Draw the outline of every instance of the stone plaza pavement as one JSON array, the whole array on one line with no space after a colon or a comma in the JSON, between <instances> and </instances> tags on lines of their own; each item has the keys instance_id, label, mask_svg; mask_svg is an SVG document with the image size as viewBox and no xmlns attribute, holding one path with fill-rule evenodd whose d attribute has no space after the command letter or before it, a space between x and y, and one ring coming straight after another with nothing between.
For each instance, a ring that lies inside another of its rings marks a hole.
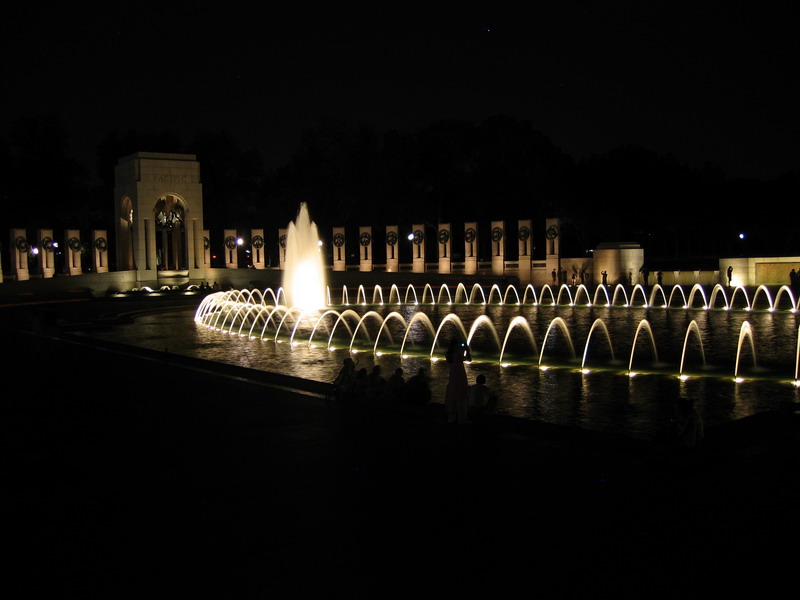
<instances>
[{"instance_id":1,"label":"stone plaza pavement","mask_svg":"<svg viewBox=\"0 0 800 600\"><path fill-rule=\"evenodd\" d=\"M402 407L349 406L329 402L311 386L296 387L169 356L77 342L43 317L49 310L81 320L109 309L106 304L90 301L0 307L4 352L5 542L13 558L5 563L18 596L95 598L206 597L217 598L428 597L460 594L565 598L603 596L685 598L750 589L771 598L795 578L800 488L800 417L791 409L752 417L710 430L703 446L685 457L648 443L498 417L482 425L448 426L438 405L415 412Z\"/></svg>"}]
</instances>

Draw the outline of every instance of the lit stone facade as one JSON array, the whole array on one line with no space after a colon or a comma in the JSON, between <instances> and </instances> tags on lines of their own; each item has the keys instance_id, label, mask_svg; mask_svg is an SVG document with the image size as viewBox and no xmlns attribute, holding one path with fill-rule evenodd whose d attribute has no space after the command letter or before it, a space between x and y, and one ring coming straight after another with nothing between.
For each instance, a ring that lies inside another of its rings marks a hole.
<instances>
[{"instance_id":1,"label":"lit stone facade","mask_svg":"<svg viewBox=\"0 0 800 600\"><path fill-rule=\"evenodd\" d=\"M204 279L208 266L204 240L202 189L200 166L194 155L152 153L140 152L120 159L115 170L115 213L117 264L119 270L136 270L139 285L153 285L170 274L185 275L189 280Z\"/></svg>"}]
</instances>

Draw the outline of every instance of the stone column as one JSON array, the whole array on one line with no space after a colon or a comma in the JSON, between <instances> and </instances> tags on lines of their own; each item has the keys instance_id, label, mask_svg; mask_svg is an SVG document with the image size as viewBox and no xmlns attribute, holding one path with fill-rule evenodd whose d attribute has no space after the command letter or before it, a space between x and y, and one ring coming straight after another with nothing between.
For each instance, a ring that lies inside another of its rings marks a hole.
<instances>
[{"instance_id":1,"label":"stone column","mask_svg":"<svg viewBox=\"0 0 800 600\"><path fill-rule=\"evenodd\" d=\"M189 277L196 278L200 276L205 279L205 269L209 266L205 261L205 250L207 246L206 239L207 234L202 228L201 219L193 218L188 221L188 229L187 234L188 238L187 243L189 247L189 254L188 258L190 270L196 271ZM201 270L201 274L196 272Z\"/></svg>"},{"instance_id":2,"label":"stone column","mask_svg":"<svg viewBox=\"0 0 800 600\"><path fill-rule=\"evenodd\" d=\"M279 228L278 233L279 246L278 250L279 254L279 269L285 269L286 265L287 251L287 244L288 228Z\"/></svg>"},{"instance_id":3,"label":"stone column","mask_svg":"<svg viewBox=\"0 0 800 600\"><path fill-rule=\"evenodd\" d=\"M226 268L233 269L238 268L238 248L236 231L231 229L226 229L224 232L224 242L225 262Z\"/></svg>"},{"instance_id":4,"label":"stone column","mask_svg":"<svg viewBox=\"0 0 800 600\"><path fill-rule=\"evenodd\" d=\"M30 244L27 238L27 233L25 229L10 229L10 243L9 247L10 253L10 262L13 273L17 281L24 281L29 280L30 276L28 264L28 256Z\"/></svg>"},{"instance_id":5,"label":"stone column","mask_svg":"<svg viewBox=\"0 0 800 600\"><path fill-rule=\"evenodd\" d=\"M346 271L346 245L345 231L344 227L332 227L332 240L333 262L332 271Z\"/></svg>"},{"instance_id":6,"label":"stone column","mask_svg":"<svg viewBox=\"0 0 800 600\"><path fill-rule=\"evenodd\" d=\"M386 272L399 272L399 255L398 257L399 248L398 244L399 238L399 230L398 226L395 225L391 226L386 226Z\"/></svg>"},{"instance_id":7,"label":"stone column","mask_svg":"<svg viewBox=\"0 0 800 600\"><path fill-rule=\"evenodd\" d=\"M80 251L81 247L80 234L79 230L71 229L66 229L65 234L66 246L64 250L65 254L65 273L71 276L82 274L81 252Z\"/></svg>"},{"instance_id":8,"label":"stone column","mask_svg":"<svg viewBox=\"0 0 800 600\"><path fill-rule=\"evenodd\" d=\"M211 266L210 232L207 228L202 231L202 266L205 270Z\"/></svg>"},{"instance_id":9,"label":"stone column","mask_svg":"<svg viewBox=\"0 0 800 600\"><path fill-rule=\"evenodd\" d=\"M363 272L373 271L372 242L372 231L371 226L361 226L359 229L359 242L360 248L359 252L360 256L359 263L359 270Z\"/></svg>"},{"instance_id":10,"label":"stone column","mask_svg":"<svg viewBox=\"0 0 800 600\"><path fill-rule=\"evenodd\" d=\"M94 230L92 234L93 244L92 243L93 253L93 268L95 273L104 273L108 272L108 243L106 230Z\"/></svg>"},{"instance_id":11,"label":"stone column","mask_svg":"<svg viewBox=\"0 0 800 600\"><path fill-rule=\"evenodd\" d=\"M39 262L43 278L52 278L55 274L55 244L53 240L53 233L52 229L40 229L38 232L39 246Z\"/></svg>"},{"instance_id":12,"label":"stone column","mask_svg":"<svg viewBox=\"0 0 800 600\"><path fill-rule=\"evenodd\" d=\"M476 222L465 222L464 240L465 244L464 257L464 273L471 275L477 273L478 253L478 226Z\"/></svg>"},{"instance_id":13,"label":"stone column","mask_svg":"<svg viewBox=\"0 0 800 600\"><path fill-rule=\"evenodd\" d=\"M505 257L504 255L505 237L504 221L491 221L491 261L493 274L503 274Z\"/></svg>"},{"instance_id":14,"label":"stone column","mask_svg":"<svg viewBox=\"0 0 800 600\"><path fill-rule=\"evenodd\" d=\"M545 234L546 242L546 260L547 280L552 284L558 285L561 280L561 269L559 244L560 228L560 220L556 218L546 219L546 230ZM556 275L554 282L552 276L553 271Z\"/></svg>"},{"instance_id":15,"label":"stone column","mask_svg":"<svg viewBox=\"0 0 800 600\"><path fill-rule=\"evenodd\" d=\"M439 224L437 234L439 266L438 267L439 273L448 274L452 272L452 244L451 227L449 223L447 224Z\"/></svg>"},{"instance_id":16,"label":"stone column","mask_svg":"<svg viewBox=\"0 0 800 600\"><path fill-rule=\"evenodd\" d=\"M414 224L412 228L411 240L412 244L412 272L418 273L425 272L425 228L423 224Z\"/></svg>"},{"instance_id":17,"label":"stone column","mask_svg":"<svg viewBox=\"0 0 800 600\"><path fill-rule=\"evenodd\" d=\"M137 265L144 263L146 273L139 273L138 277L143 281L157 282L157 272L159 268L163 268L166 260L165 256L161 257L162 264L159 265L159 260L157 252L156 231L154 218L145 218L143 220L145 258L143 262L137 258Z\"/></svg>"},{"instance_id":18,"label":"stone column","mask_svg":"<svg viewBox=\"0 0 800 600\"><path fill-rule=\"evenodd\" d=\"M518 247L519 273L520 283L528 284L531 280L532 256L532 249L533 243L531 227L532 223L530 219L518 220Z\"/></svg>"},{"instance_id":19,"label":"stone column","mask_svg":"<svg viewBox=\"0 0 800 600\"><path fill-rule=\"evenodd\" d=\"M264 236L264 229L251 229L251 252L252 264L255 269L266 269L265 253L264 248L265 243Z\"/></svg>"}]
</instances>

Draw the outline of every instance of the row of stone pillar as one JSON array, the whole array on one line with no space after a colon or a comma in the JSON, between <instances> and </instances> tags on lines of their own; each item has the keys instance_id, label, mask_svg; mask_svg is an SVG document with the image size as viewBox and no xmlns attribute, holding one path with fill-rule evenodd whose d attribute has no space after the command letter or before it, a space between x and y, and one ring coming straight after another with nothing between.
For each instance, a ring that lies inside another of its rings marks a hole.
<instances>
[{"instance_id":1,"label":"row of stone pillar","mask_svg":"<svg viewBox=\"0 0 800 600\"><path fill-rule=\"evenodd\" d=\"M30 257L33 252L37 252L38 268L41 277L53 277L56 273L55 255L59 248L53 237L53 229L41 229L36 232L37 242L29 241L26 229L11 229L9 251L12 274L17 281L30 279ZM64 233L65 245L60 249L64 257L63 273L69 275L82 274L82 259L83 243L78 230L68 229ZM478 254L479 228L477 222L468 222L464 224L463 236L464 244L463 273L476 273L478 268ZM439 273L452 273L453 226L447 222L437 226L438 268ZM426 228L424 224L414 224L406 240L412 245L412 272L424 272L429 258L426 254ZM492 221L490 225L491 255L492 271L503 272L507 239L504 221ZM94 273L103 273L109 271L107 230L93 230L89 245ZM399 244L403 242L397 225L385 226L383 242L385 246L385 270L390 273L400 271ZM359 271L373 271L373 248L376 243L372 226L360 226L358 237ZM346 271L346 249L349 244L343 227L333 227L331 241L334 271ZM518 220L517 227L518 256L520 266L530 262L532 254L531 220ZM262 269L267 268L264 229L251 229L249 246L253 268ZM239 268L239 252L240 240L235 230L224 230L225 267ZM279 267L285 266L287 227L278 230L279 244ZM203 230L203 266L210 266L209 230Z\"/></svg>"},{"instance_id":2,"label":"row of stone pillar","mask_svg":"<svg viewBox=\"0 0 800 600\"><path fill-rule=\"evenodd\" d=\"M453 226L449 223L439 223L436 230L437 257L429 257L438 261L438 273L452 273L453 239ZM424 272L429 258L426 253L426 228L424 224L414 224L407 238L412 245L411 272ZM476 273L478 266L478 252L479 228L477 222L465 222L463 231L464 249L464 273ZM493 270L502 272L505 258L506 236L504 221L491 221L491 260ZM399 272L399 245L402 241L399 232L399 227L395 225L385 226L384 238L385 248L385 268L387 272ZM361 226L359 230L359 269L363 271L373 271L373 230L371 226ZM333 252L333 271L346 271L345 231L344 227L334 227L332 240ZM530 240L531 220L521 220L518 225L519 258L521 263L531 258L532 250Z\"/></svg>"},{"instance_id":3,"label":"row of stone pillar","mask_svg":"<svg viewBox=\"0 0 800 600\"><path fill-rule=\"evenodd\" d=\"M506 246L514 240L508 240L504 221L491 221L490 226L491 255L492 271L503 272ZM453 226L448 223L440 223L436 230L438 253L438 273L452 273L453 237ZM480 232L477 222L465 222L463 231L464 249L464 273L476 273L478 268L478 244ZM412 272L424 272L428 258L426 254L426 228L424 224L414 224L406 240L412 244ZM383 241L385 248L385 271L396 272L400 270L399 245L402 241L398 225L385 226ZM372 271L374 267L373 258L373 248L376 242L372 226L360 226L357 240L360 271ZM335 271L344 271L347 267L347 246L353 244L346 238L345 227L332 227L331 243L333 263L331 268ZM532 259L532 239L531 220L518 220L516 239L520 266ZM257 268L266 268L263 229L252 229L251 236L252 267ZM235 230L225 230L225 263L227 268L239 268L238 253L239 239ZM278 230L279 248L279 267L283 267L286 260L286 238L289 228L282 228Z\"/></svg>"},{"instance_id":4,"label":"row of stone pillar","mask_svg":"<svg viewBox=\"0 0 800 600\"><path fill-rule=\"evenodd\" d=\"M64 248L54 239L53 229L39 229L36 233L36 240L29 240L26 229L12 228L10 232L9 255L10 275L17 281L25 281L31 278L30 260L33 255L37 259L38 275L44 278L50 278L56 276L56 254L60 251L64 258L62 274L71 275L78 275L82 273L82 262L81 257L83 246L79 230L68 229L64 232ZM92 268L95 273L108 272L108 244L106 230L93 230L91 236L91 242L89 246L92 258ZM3 268L0 265L0 276Z\"/></svg>"}]
</instances>

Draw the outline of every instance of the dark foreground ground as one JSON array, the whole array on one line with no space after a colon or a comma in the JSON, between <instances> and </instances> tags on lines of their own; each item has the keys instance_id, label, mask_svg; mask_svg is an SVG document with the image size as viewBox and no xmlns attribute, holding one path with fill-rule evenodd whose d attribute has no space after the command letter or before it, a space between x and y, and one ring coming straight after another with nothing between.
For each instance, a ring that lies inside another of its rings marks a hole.
<instances>
[{"instance_id":1,"label":"dark foreground ground","mask_svg":"<svg viewBox=\"0 0 800 600\"><path fill-rule=\"evenodd\" d=\"M478 596L687 598L757 590L760 598L793 593L800 535L800 421L792 411L764 414L709 431L703 447L685 457L648 444L499 418L483 426L449 426L435 408L421 412L331 404L323 398L169 357L76 344L40 319L49 309L75 319L104 314L110 306L88 302L0 308L4 357L3 427L6 565L15 597L86 598L154 597L269 598L339 598Z\"/></svg>"}]
</instances>

